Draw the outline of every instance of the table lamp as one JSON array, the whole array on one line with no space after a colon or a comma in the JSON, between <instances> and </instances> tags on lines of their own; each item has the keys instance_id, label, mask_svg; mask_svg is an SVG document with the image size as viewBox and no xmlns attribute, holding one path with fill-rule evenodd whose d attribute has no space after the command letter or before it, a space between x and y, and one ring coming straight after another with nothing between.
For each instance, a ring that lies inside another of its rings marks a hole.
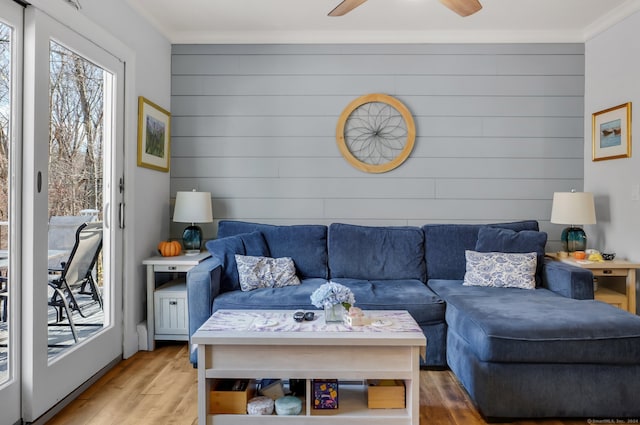
<instances>
[{"instance_id":1,"label":"table lamp","mask_svg":"<svg viewBox=\"0 0 640 425\"><path fill-rule=\"evenodd\" d=\"M593 193L584 192L577 192L573 190L570 192L554 192L550 222L556 224L566 224L571 225L564 229L561 234L561 240L564 251L572 252L585 250L587 237L583 229L577 225L595 224L596 220Z\"/></svg>"},{"instance_id":2,"label":"table lamp","mask_svg":"<svg viewBox=\"0 0 640 425\"><path fill-rule=\"evenodd\" d=\"M202 229L194 223L209 223L213 221L210 192L198 192L194 191L177 191L173 218L173 222L191 223L191 225L185 228L182 237L183 247L186 255L195 255L199 253L202 245Z\"/></svg>"}]
</instances>

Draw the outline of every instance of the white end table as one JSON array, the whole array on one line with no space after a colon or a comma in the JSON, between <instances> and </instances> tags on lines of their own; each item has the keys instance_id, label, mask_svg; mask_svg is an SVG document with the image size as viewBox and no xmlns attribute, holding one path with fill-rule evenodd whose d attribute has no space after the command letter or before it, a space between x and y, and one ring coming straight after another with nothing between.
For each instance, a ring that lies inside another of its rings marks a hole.
<instances>
[{"instance_id":1,"label":"white end table","mask_svg":"<svg viewBox=\"0 0 640 425\"><path fill-rule=\"evenodd\" d=\"M169 273L182 274L186 277L187 272L211 256L209 252L204 251L196 255L182 255L170 257L156 256L145 259L142 263L147 267L146 273L147 307L147 351L153 351L155 347L155 339L166 339L168 338L157 337L156 332L154 298L154 293L156 289L156 273Z\"/></svg>"}]
</instances>

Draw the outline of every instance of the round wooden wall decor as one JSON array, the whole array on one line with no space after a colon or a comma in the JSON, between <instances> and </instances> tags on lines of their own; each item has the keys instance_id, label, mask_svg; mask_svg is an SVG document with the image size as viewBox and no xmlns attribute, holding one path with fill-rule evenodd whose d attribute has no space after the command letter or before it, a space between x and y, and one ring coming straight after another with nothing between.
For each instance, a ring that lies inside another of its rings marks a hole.
<instances>
[{"instance_id":1,"label":"round wooden wall decor","mask_svg":"<svg viewBox=\"0 0 640 425\"><path fill-rule=\"evenodd\" d=\"M342 113L339 119L336 131L337 144L342 155L352 166L363 171L371 173L383 173L394 169L400 165L409 157L415 142L415 124L411 114L404 104L392 96L381 94L369 94L360 97L351 102Z\"/></svg>"}]
</instances>

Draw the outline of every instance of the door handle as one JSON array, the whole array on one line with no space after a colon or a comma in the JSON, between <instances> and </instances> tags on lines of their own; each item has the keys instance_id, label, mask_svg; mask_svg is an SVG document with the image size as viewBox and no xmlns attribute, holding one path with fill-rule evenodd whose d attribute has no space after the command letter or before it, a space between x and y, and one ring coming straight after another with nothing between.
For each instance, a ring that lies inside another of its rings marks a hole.
<instances>
[{"instance_id":1,"label":"door handle","mask_svg":"<svg viewBox=\"0 0 640 425\"><path fill-rule=\"evenodd\" d=\"M109 220L110 214L110 204L108 201L105 205L104 221L104 225L106 229L110 229L110 224Z\"/></svg>"},{"instance_id":2,"label":"door handle","mask_svg":"<svg viewBox=\"0 0 640 425\"><path fill-rule=\"evenodd\" d=\"M124 229L125 227L125 216L124 203L120 202L122 203L119 203L119 225L120 229Z\"/></svg>"}]
</instances>

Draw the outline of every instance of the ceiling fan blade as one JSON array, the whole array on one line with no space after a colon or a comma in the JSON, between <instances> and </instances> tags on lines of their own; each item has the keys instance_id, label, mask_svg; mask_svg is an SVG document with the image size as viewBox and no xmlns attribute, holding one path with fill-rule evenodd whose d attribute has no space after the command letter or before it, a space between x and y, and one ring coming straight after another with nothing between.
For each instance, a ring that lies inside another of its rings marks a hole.
<instances>
[{"instance_id":1,"label":"ceiling fan blade","mask_svg":"<svg viewBox=\"0 0 640 425\"><path fill-rule=\"evenodd\" d=\"M483 7L478 0L438 0L443 4L450 9L461 16L464 17L471 15L479 11Z\"/></svg>"},{"instance_id":2,"label":"ceiling fan blade","mask_svg":"<svg viewBox=\"0 0 640 425\"><path fill-rule=\"evenodd\" d=\"M340 4L333 9L328 15L334 17L338 16L342 16L359 6L367 0L343 0Z\"/></svg>"}]
</instances>

